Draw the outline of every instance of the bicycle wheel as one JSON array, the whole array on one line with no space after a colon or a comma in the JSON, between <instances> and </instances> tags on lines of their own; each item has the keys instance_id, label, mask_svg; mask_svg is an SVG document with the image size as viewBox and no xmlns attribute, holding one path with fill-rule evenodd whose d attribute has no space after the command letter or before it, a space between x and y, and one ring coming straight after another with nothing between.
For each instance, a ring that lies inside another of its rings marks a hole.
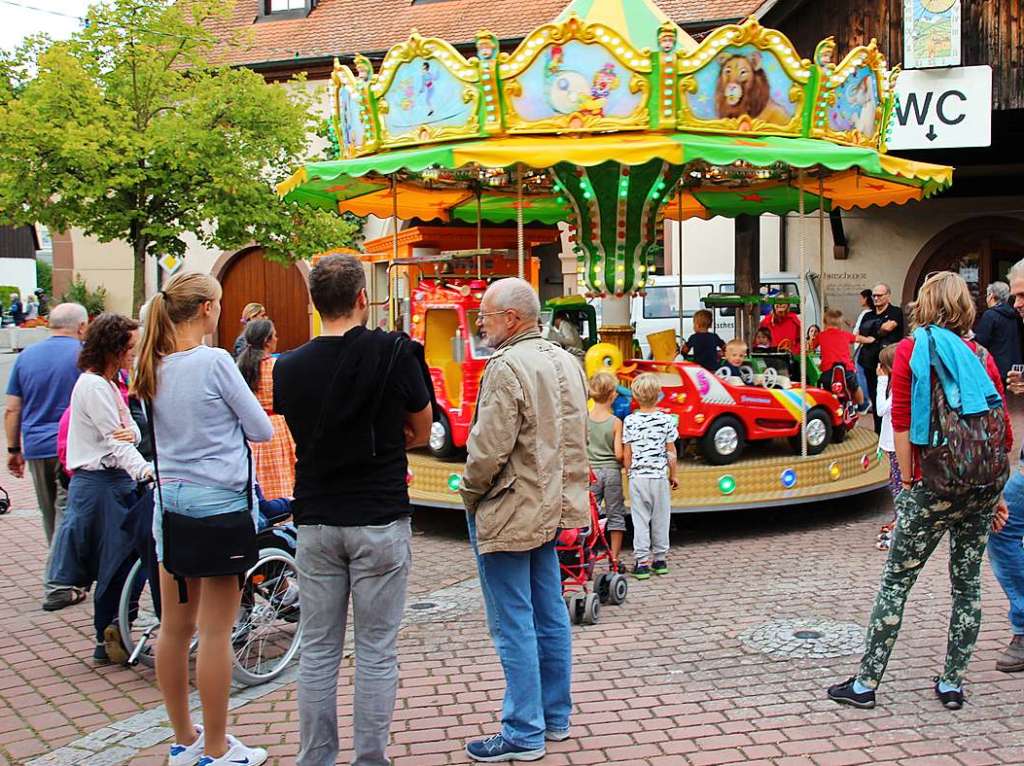
<instances>
[{"instance_id":1,"label":"bicycle wheel","mask_svg":"<svg viewBox=\"0 0 1024 766\"><path fill-rule=\"evenodd\" d=\"M123 586L119 602L118 619L122 640L129 655L129 665L141 663L149 668L154 666L155 650L159 619L155 611L147 575L142 560L136 560Z\"/></svg>"},{"instance_id":2,"label":"bicycle wheel","mask_svg":"<svg viewBox=\"0 0 1024 766\"><path fill-rule=\"evenodd\" d=\"M255 685L267 682L281 673L298 651L301 635L299 622L298 575L294 557L282 550L269 548L261 550L258 562L248 573L243 588L239 617L233 632L234 659L233 678L243 685Z\"/></svg>"}]
</instances>

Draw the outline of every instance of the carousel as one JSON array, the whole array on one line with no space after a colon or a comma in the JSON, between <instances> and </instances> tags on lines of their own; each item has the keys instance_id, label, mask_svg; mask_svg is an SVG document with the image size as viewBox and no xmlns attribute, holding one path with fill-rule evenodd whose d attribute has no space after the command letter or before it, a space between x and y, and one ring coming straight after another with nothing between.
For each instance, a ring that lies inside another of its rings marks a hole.
<instances>
[{"instance_id":1,"label":"carousel","mask_svg":"<svg viewBox=\"0 0 1024 766\"><path fill-rule=\"evenodd\" d=\"M899 68L890 70L874 41L842 53L831 38L819 42L812 59L802 58L785 35L751 20L714 29L699 45L649 0L573 0L555 20L532 31L514 51L500 52L497 35L485 30L476 35L476 55L468 58L446 41L415 33L389 50L376 72L367 58L356 55L353 69L336 63L331 81L333 160L306 164L277 188L286 200L336 211L392 218L395 262L398 258L398 219L469 223L477 226L476 262L456 274L433 267L410 289L407 331L426 344L435 384L451 439L456 423L471 422L483 354L472 338L471 304L446 324L454 336L428 326L431 311L416 308L416 296L452 291L470 304L495 275L482 268L482 224L516 222L517 247L500 260L521 276L527 275L524 224L566 222L577 261L579 292L601 301L601 342L587 354L591 364L615 372L625 386L639 370L662 375L665 406L679 417L680 436L694 445L680 461L680 487L673 495L674 511L703 511L818 501L883 487L889 468L871 429L853 427L839 392L808 386L808 355L800 353L793 383L763 374L744 381L721 380L694 365L672 359L634 360L629 296L643 293L664 244L665 219L796 213L823 226L830 210L919 201L951 185L952 168L902 159L885 153ZM446 444L457 459L412 454L410 494L416 504L460 508L458 444ZM824 255L808 253L801 224L798 247L803 315L810 286L808 265ZM390 321L396 323L394 281L389 291ZM752 422L770 430L755 441ZM757 417L757 406L772 407L776 414ZM462 386L459 396L449 390L454 375ZM728 454L734 439L747 454ZM683 271L683 252L673 253Z\"/></svg>"}]
</instances>

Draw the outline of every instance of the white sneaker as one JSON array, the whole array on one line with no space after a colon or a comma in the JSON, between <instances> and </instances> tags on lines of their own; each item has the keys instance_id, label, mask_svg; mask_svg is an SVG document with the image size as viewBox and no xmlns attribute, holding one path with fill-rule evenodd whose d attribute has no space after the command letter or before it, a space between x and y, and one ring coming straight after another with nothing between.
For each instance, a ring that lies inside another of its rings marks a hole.
<instances>
[{"instance_id":1,"label":"white sneaker","mask_svg":"<svg viewBox=\"0 0 1024 766\"><path fill-rule=\"evenodd\" d=\"M251 748L244 745L236 738L229 735L227 738L230 748L225 754L218 758L204 755L198 762L198 766L258 766L266 761L268 757L267 751L262 748Z\"/></svg>"},{"instance_id":2,"label":"white sneaker","mask_svg":"<svg viewBox=\"0 0 1024 766\"><path fill-rule=\"evenodd\" d=\"M168 766L196 766L203 755L204 747L204 741L203 728L197 725L195 728L197 733L197 738L191 745L183 745L175 743L170 746L168 760Z\"/></svg>"}]
</instances>

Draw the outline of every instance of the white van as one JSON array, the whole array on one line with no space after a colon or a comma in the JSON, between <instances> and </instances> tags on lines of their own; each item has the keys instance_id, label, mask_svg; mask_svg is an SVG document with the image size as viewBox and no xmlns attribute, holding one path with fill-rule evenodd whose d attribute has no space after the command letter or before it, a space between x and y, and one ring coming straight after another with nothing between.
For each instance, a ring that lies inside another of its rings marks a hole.
<instances>
[{"instance_id":1,"label":"white van","mask_svg":"<svg viewBox=\"0 0 1024 766\"><path fill-rule=\"evenodd\" d=\"M680 324L679 297L679 279L677 275L655 275L649 279L645 296L634 295L631 301L631 319L635 330L634 337L639 341L645 358L649 356L648 334L673 328L678 335ZM693 314L704 307L701 299L712 293L735 293L735 282L733 274L712 274L699 276L683 277L682 299L682 339L686 340L693 331ZM769 273L761 275L761 295L799 296L801 281L797 273ZM726 341L733 339L735 332L735 308L720 308L712 310L714 321L711 329ZM801 322L805 328L811 324L821 325L821 309L819 305L816 274L809 274L810 294L807 298L808 319ZM792 309L799 314L799 305Z\"/></svg>"}]
</instances>

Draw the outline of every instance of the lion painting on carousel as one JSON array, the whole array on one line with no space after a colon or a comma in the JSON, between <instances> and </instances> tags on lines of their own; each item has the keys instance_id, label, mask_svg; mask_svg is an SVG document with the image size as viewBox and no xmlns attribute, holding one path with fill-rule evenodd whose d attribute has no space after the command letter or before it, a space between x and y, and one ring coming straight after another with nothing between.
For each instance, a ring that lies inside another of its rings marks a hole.
<instances>
[{"instance_id":1,"label":"lion painting on carousel","mask_svg":"<svg viewBox=\"0 0 1024 766\"><path fill-rule=\"evenodd\" d=\"M715 105L718 118L737 118L745 116L784 126L791 118L784 108L772 99L769 81L763 68L761 54L755 51L747 54L733 53L722 53L718 58L720 70L715 90Z\"/></svg>"}]
</instances>

